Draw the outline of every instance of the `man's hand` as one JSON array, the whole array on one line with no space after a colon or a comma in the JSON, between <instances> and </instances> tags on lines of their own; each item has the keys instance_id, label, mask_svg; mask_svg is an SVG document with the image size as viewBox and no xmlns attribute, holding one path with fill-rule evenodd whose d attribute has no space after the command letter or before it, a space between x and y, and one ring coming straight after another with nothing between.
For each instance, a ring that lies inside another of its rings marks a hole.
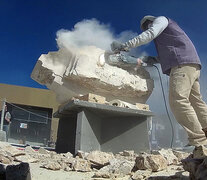
<instances>
[{"instance_id":1,"label":"man's hand","mask_svg":"<svg viewBox=\"0 0 207 180\"><path fill-rule=\"evenodd\" d=\"M133 69L136 71L141 67L143 63L142 59L138 58L137 59L137 64L135 68Z\"/></svg>"},{"instance_id":2,"label":"man's hand","mask_svg":"<svg viewBox=\"0 0 207 180\"><path fill-rule=\"evenodd\" d=\"M139 58L137 58L137 66L141 66L143 63L143 61Z\"/></svg>"},{"instance_id":3,"label":"man's hand","mask_svg":"<svg viewBox=\"0 0 207 180\"><path fill-rule=\"evenodd\" d=\"M5 118L8 123L10 123L10 119L6 118Z\"/></svg>"},{"instance_id":4,"label":"man's hand","mask_svg":"<svg viewBox=\"0 0 207 180\"><path fill-rule=\"evenodd\" d=\"M111 46L111 50L115 53L119 53L120 51L124 51L128 52L129 50L129 48L125 45L119 42L115 41L113 42L112 42Z\"/></svg>"}]
</instances>

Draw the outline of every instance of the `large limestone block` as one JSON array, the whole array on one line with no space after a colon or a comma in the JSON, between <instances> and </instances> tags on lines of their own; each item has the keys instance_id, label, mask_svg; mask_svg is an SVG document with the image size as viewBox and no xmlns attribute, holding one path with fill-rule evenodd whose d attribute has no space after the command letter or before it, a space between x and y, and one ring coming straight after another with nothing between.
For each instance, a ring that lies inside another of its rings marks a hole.
<instances>
[{"instance_id":1,"label":"large limestone block","mask_svg":"<svg viewBox=\"0 0 207 180\"><path fill-rule=\"evenodd\" d=\"M47 54L42 54L39 58L35 66L31 75L31 78L41 84L45 85L56 93L58 102L63 103L69 99L74 96L84 95L88 93L92 93L103 96L107 97L107 100L119 99L124 101L131 102L145 102L151 93L153 88L153 81L150 77L148 72L142 68L140 68L136 71L132 68L127 70L114 66L112 66L106 63L103 67L98 65L100 55L106 52L105 51L96 47L92 46L85 46L87 47L77 48L71 47L71 49L62 48L58 51L54 52L50 52Z\"/></svg>"}]
</instances>

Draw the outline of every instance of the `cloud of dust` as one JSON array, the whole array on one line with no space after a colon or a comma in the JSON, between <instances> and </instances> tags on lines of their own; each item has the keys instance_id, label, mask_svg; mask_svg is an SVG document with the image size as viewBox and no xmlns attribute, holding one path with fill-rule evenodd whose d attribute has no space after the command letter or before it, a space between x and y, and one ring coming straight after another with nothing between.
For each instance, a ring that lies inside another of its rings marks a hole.
<instances>
[{"instance_id":1,"label":"cloud of dust","mask_svg":"<svg viewBox=\"0 0 207 180\"><path fill-rule=\"evenodd\" d=\"M75 24L73 29L69 30L63 29L57 31L57 36L56 40L59 48L64 47L70 49L68 48L72 47L95 46L104 50L110 50L110 44L114 41L116 41L125 42L134 37L138 35L137 33L127 30L129 31L124 31L119 34L118 35L113 33L111 26L108 24L104 24L95 19L85 19ZM138 52L134 54L136 54L143 55L143 53ZM134 51L133 49L132 52Z\"/></svg>"}]
</instances>

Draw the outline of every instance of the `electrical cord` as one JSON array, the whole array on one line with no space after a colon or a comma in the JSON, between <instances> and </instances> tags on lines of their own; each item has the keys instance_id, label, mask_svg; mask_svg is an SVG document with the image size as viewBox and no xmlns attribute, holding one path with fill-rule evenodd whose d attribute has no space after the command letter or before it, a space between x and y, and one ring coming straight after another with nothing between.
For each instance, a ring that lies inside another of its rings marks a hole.
<instances>
[{"instance_id":1,"label":"electrical cord","mask_svg":"<svg viewBox=\"0 0 207 180\"><path fill-rule=\"evenodd\" d=\"M173 148L174 134L174 129L173 125L172 120L170 117L168 108L167 107L167 102L165 96L163 85L161 76L159 68L155 65L153 64L152 66L156 68L159 76L161 86L163 98L165 106L165 107L167 114L171 127L172 138L171 139L170 148Z\"/></svg>"}]
</instances>

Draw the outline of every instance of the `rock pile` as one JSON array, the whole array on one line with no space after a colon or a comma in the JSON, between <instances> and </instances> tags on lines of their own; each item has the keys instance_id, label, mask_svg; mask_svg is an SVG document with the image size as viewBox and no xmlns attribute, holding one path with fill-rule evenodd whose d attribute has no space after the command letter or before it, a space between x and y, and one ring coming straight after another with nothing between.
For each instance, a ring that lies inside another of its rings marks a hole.
<instances>
[{"instance_id":1,"label":"rock pile","mask_svg":"<svg viewBox=\"0 0 207 180\"><path fill-rule=\"evenodd\" d=\"M68 171L89 172L93 172L93 178L97 179L102 178L107 178L111 179L116 178L121 178L127 176L132 180L151 179L163 179L159 177L159 172L165 172L166 176L165 178L170 178L168 172L173 168L180 172L183 171L182 165L180 160L190 155L187 153L177 151L167 150L154 151L150 154L144 153L137 154L133 151L124 151L116 154L98 151L86 152L79 151L75 156L70 153L64 153L58 154L52 151L48 151L41 147L37 152L29 146L24 149L26 150L20 150L6 143L0 143L0 159L1 165L5 167L13 165L17 166L23 163L38 163L40 168L44 168L55 171L61 170ZM182 175L181 172L179 175L173 176L172 175L172 179L181 179ZM207 161L207 160L203 160L204 165Z\"/></svg>"}]
</instances>

